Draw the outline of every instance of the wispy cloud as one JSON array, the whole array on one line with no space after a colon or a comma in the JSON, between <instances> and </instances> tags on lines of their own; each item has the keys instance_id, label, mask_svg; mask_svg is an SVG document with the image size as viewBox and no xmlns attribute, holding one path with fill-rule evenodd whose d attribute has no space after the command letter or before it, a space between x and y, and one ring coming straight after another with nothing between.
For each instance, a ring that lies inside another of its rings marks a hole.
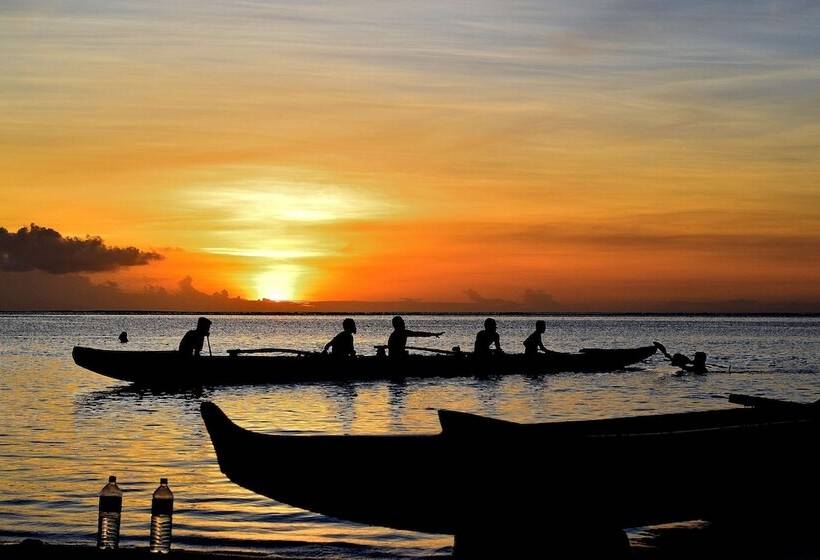
<instances>
[{"instance_id":1,"label":"wispy cloud","mask_svg":"<svg viewBox=\"0 0 820 560\"><path fill-rule=\"evenodd\" d=\"M745 285L744 299L783 289L796 277L817 284L818 178L820 174L820 4L811 0L692 1L635 0L595 1L336 1L154 2L89 0L81 2L5 2L0 10L0 48L15 55L0 58L4 121L0 147L3 193L0 224L48 223L65 232L90 227L107 238L145 246L174 245L224 268L197 278L239 291L250 285L297 284L304 294L353 298L447 294L462 297L463 285L513 301L526 277L563 303L592 295L641 296L648 281L675 291L688 286L714 293ZM719 281L708 271L676 264L694 258L734 263L736 270ZM678 217L652 215L658 208L679 212Z\"/></svg>"}]
</instances>

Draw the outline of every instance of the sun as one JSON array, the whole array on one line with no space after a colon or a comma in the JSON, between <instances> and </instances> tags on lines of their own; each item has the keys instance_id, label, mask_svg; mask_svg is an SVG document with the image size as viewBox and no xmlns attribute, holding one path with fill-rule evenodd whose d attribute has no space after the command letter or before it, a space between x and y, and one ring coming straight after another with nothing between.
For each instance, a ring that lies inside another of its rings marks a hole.
<instances>
[{"instance_id":1,"label":"sun","mask_svg":"<svg viewBox=\"0 0 820 560\"><path fill-rule=\"evenodd\" d=\"M255 276L254 281L257 297L277 301L294 301L298 300L298 287L299 281L305 272L301 265L287 263L289 264L280 264L272 266Z\"/></svg>"}]
</instances>

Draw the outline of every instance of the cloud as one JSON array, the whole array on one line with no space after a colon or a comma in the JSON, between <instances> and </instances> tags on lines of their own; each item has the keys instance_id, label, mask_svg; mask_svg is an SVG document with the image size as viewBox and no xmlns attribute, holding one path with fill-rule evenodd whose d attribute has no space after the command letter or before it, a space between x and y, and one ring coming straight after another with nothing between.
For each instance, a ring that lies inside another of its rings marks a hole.
<instances>
[{"instance_id":1,"label":"cloud","mask_svg":"<svg viewBox=\"0 0 820 560\"><path fill-rule=\"evenodd\" d=\"M197 290L190 275L180 280L176 289L169 290L162 287L148 286L139 292L127 292L115 283L109 282L97 284L87 277L77 274L56 275L37 270L26 272L7 272L0 270L0 311L87 311L98 310L192 312L211 313L219 312L252 313L278 312L351 313L386 313L443 312L466 313L491 312L619 312L630 311L634 312L739 313L820 313L820 301L816 299L759 301L706 299L689 301L679 300L635 301L615 306L585 307L564 304L559 306L549 294L537 289L529 289L524 292L522 301L511 301L498 298L485 298L474 290L465 290L471 301L466 302L428 301L407 299L396 301L328 301L298 302L262 300L249 300L229 295L226 290L208 293Z\"/></svg>"},{"instance_id":2,"label":"cloud","mask_svg":"<svg viewBox=\"0 0 820 560\"><path fill-rule=\"evenodd\" d=\"M516 307L520 304L499 298L485 298L480 293L473 289L465 289L464 293L472 303L488 306L487 308L499 306L514 306Z\"/></svg>"},{"instance_id":3,"label":"cloud","mask_svg":"<svg viewBox=\"0 0 820 560\"><path fill-rule=\"evenodd\" d=\"M0 282L4 289L0 291L0 310L12 311L67 310L81 311L96 310L153 311L199 311L206 312L225 311L236 312L291 311L303 310L305 306L301 303L256 301L230 296L225 289L209 294L196 289L190 276L181 279L176 289L147 285L142 291L134 292L126 291L114 282L96 283L86 276L70 273L57 275L37 270L22 272L6 272L0 269Z\"/></svg>"},{"instance_id":4,"label":"cloud","mask_svg":"<svg viewBox=\"0 0 820 560\"><path fill-rule=\"evenodd\" d=\"M550 311L558 308L559 304L553 296L539 289L526 289L523 295L522 302L526 310L537 311Z\"/></svg>"},{"instance_id":5,"label":"cloud","mask_svg":"<svg viewBox=\"0 0 820 560\"><path fill-rule=\"evenodd\" d=\"M163 258L159 253L142 251L134 247L107 247L100 237L64 237L56 230L31 224L30 227L23 227L13 234L0 226L0 270L21 272L39 270L55 274L110 271L123 267L144 265Z\"/></svg>"},{"instance_id":6,"label":"cloud","mask_svg":"<svg viewBox=\"0 0 820 560\"><path fill-rule=\"evenodd\" d=\"M463 292L469 300L472 308L483 311L510 311L521 312L554 311L559 310L560 306L559 302L551 295L539 289L526 289L523 293L522 297L520 301L516 301L500 298L486 298L474 289L465 289Z\"/></svg>"},{"instance_id":7,"label":"cloud","mask_svg":"<svg viewBox=\"0 0 820 560\"><path fill-rule=\"evenodd\" d=\"M703 211L699 212L670 212L636 215L591 226L555 223L510 226L503 231L485 234L480 238L482 243L498 242L519 244L524 247L546 249L562 246L578 247L625 254L631 251L647 251L665 253L714 255L723 258L764 258L770 263L790 261L804 264L816 260L820 254L820 234L813 225L816 221L816 217L794 214L790 216L791 224L786 224L787 217L778 215L772 210L769 217L748 211L739 215L745 222L732 221L725 212ZM746 224L756 224L757 229L753 230Z\"/></svg>"}]
</instances>

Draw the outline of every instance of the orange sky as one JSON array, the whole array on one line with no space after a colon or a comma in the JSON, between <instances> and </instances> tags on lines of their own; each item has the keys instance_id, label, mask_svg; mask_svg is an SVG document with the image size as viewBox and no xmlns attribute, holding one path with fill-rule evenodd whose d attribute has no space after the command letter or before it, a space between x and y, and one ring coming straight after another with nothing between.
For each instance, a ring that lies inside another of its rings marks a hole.
<instances>
[{"instance_id":1,"label":"orange sky","mask_svg":"<svg viewBox=\"0 0 820 560\"><path fill-rule=\"evenodd\" d=\"M642 3L576 5L570 2L472 3L397 2L259 3L183 2L157 5L92 1L84 3L12 3L0 8L0 50L15 55L0 58L0 194L0 225L12 231L33 222L72 236L98 235L111 246L133 246L165 255L162 261L89 275L93 282L116 281L123 290L139 292L149 286L173 289L187 275L205 293L225 289L246 299L470 301L466 289L485 297L521 301L526 290L542 290L566 308L635 309L678 300L703 302L704 310L736 299L814 304L820 299L820 13L810 2L744 3L736 7L696 1L682 6Z\"/></svg>"}]
</instances>

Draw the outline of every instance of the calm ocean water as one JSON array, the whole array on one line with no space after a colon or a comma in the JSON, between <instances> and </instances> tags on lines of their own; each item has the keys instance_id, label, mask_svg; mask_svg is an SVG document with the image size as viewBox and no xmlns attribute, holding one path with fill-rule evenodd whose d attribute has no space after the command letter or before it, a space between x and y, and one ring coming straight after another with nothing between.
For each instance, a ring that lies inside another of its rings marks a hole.
<instances>
[{"instance_id":1,"label":"calm ocean water","mask_svg":"<svg viewBox=\"0 0 820 560\"><path fill-rule=\"evenodd\" d=\"M271 433L437 433L436 408L450 408L520 421L599 418L611 416L731 407L721 396L737 392L807 401L820 397L820 317L715 317L571 316L549 317L545 343L552 350L573 351L585 346L638 346L661 340L671 352L707 351L710 361L733 366L731 373L716 371L707 376L680 376L658 356L627 372L604 374L562 374L535 378L512 376L494 380L430 380L401 384L388 382L291 386L226 387L195 392L154 394L75 367L70 357L72 345L118 349L117 335L123 330L129 333L128 349L172 349L197 317L188 315L144 315L34 314L0 316L0 409L5 414L0 429L0 542L35 536L49 541L92 544L96 529L96 495L109 474L115 474L125 492L122 545L147 545L151 495L160 477L168 477L175 495L174 544L180 547L259 550L290 558L447 557L453 540L449 537L401 532L347 523L282 505L233 485L221 474L197 411L201 399L215 400L239 425ZM342 316L226 316L214 316L211 339L214 354L236 347L275 346L318 349L339 330ZM469 348L484 316L406 316L409 329L446 331L445 337L422 341L431 346ZM390 316L356 316L359 333L355 339L360 353L372 353L372 345L384 343L390 330ZM499 316L502 344L507 351L518 351L537 317Z\"/></svg>"}]
</instances>

